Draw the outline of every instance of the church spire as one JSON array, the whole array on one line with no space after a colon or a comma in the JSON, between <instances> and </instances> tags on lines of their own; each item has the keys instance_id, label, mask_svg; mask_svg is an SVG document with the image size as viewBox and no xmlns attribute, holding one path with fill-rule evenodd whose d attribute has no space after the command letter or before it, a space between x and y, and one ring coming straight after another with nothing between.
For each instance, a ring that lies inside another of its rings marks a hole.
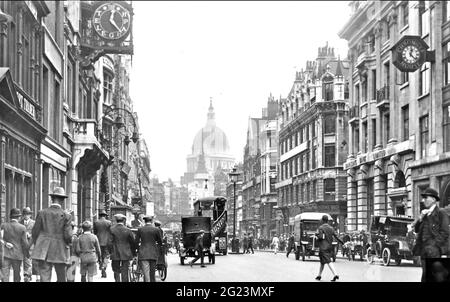
<instances>
[{"instance_id":1,"label":"church spire","mask_svg":"<svg viewBox=\"0 0 450 302\"><path fill-rule=\"evenodd\" d=\"M207 119L208 117L207 124L214 125L215 123L215 114L214 109L212 103L212 97L210 97L210 105L208 110Z\"/></svg>"}]
</instances>

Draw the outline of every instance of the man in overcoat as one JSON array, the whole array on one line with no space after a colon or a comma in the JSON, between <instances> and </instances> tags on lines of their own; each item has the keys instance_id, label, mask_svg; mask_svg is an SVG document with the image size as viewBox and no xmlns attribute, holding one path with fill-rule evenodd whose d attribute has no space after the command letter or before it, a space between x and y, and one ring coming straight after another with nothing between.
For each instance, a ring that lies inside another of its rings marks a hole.
<instances>
[{"instance_id":1,"label":"man in overcoat","mask_svg":"<svg viewBox=\"0 0 450 302\"><path fill-rule=\"evenodd\" d=\"M437 191L431 188L427 188L422 194L422 202L424 207L419 217L413 224L416 233L418 233L416 241L416 244L413 249L414 256L420 256L422 265L422 282L424 282L426 277L426 258L439 258L443 255L446 255L448 251L449 229L449 218L446 212L439 208L438 202L440 199Z\"/></svg>"},{"instance_id":2,"label":"man in overcoat","mask_svg":"<svg viewBox=\"0 0 450 302\"><path fill-rule=\"evenodd\" d=\"M139 261L143 271L144 277L144 282L156 282L155 276L156 266L159 255L159 251L162 247L162 240L161 235L159 229L153 226L152 221L152 217L148 216L144 216L143 219L145 223L145 226L139 228L136 235L136 245L138 248L138 255Z\"/></svg>"},{"instance_id":3,"label":"man in overcoat","mask_svg":"<svg viewBox=\"0 0 450 302\"><path fill-rule=\"evenodd\" d=\"M29 207L25 207L22 211L22 217L19 222L20 223L25 226L28 241L31 243L32 239L31 240L32 234L32 230L34 226L35 222L31 217L32 213L31 209ZM29 283L32 279L32 261L28 254L28 257L24 257L23 262L23 269L24 281Z\"/></svg>"},{"instance_id":4,"label":"man in overcoat","mask_svg":"<svg viewBox=\"0 0 450 302\"><path fill-rule=\"evenodd\" d=\"M99 218L94 224L94 233L98 238L100 246L101 252L100 266L101 272L101 278L107 278L106 270L107 266L107 259L109 255L108 250L108 245L111 239L111 225L112 225L111 221L107 219L107 213L102 209L99 214Z\"/></svg>"},{"instance_id":5,"label":"man in overcoat","mask_svg":"<svg viewBox=\"0 0 450 302\"><path fill-rule=\"evenodd\" d=\"M117 214L113 217L115 217L117 224L111 227L111 252L112 268L114 273L114 277L116 282L129 282L128 273L129 262L133 259L133 256L136 249L135 244L135 240L133 232L125 226L126 216L122 214Z\"/></svg>"},{"instance_id":6,"label":"man in overcoat","mask_svg":"<svg viewBox=\"0 0 450 302\"><path fill-rule=\"evenodd\" d=\"M57 277L57 282L66 282L66 267L69 263L70 255L70 246L72 242L72 216L61 208L67 196L63 187L56 187L51 195L52 203L49 207L38 212L34 226L32 230L32 241L35 245L31 255L32 259L37 260L41 282L50 282L53 268L54 266Z\"/></svg>"},{"instance_id":7,"label":"man in overcoat","mask_svg":"<svg viewBox=\"0 0 450 302\"><path fill-rule=\"evenodd\" d=\"M4 253L4 259L2 268L3 282L9 282L10 276L10 269L13 268L13 278L14 282L20 282L20 274L22 262L25 257L29 257L29 244L27 239L26 230L24 226L17 221L21 215L20 210L13 207L10 212L10 222L2 224L1 228L3 231L3 239L5 244Z\"/></svg>"}]
</instances>

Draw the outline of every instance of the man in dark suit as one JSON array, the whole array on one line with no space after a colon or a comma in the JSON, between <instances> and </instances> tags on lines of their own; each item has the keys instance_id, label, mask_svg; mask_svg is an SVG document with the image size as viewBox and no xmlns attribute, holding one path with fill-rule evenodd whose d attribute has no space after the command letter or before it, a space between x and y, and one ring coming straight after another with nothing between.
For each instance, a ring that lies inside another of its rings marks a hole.
<instances>
[{"instance_id":1,"label":"man in dark suit","mask_svg":"<svg viewBox=\"0 0 450 302\"><path fill-rule=\"evenodd\" d=\"M111 227L111 252L112 268L114 273L114 277L116 282L129 282L128 273L129 262L133 259L133 254L136 249L135 244L134 234L130 229L125 226L126 216L122 214L116 214L115 217L117 224Z\"/></svg>"},{"instance_id":2,"label":"man in dark suit","mask_svg":"<svg viewBox=\"0 0 450 302\"><path fill-rule=\"evenodd\" d=\"M98 238L100 246L101 252L101 259L99 259L101 272L101 278L107 278L106 270L107 266L107 259L109 255L108 250L108 245L111 239L111 225L112 225L111 221L107 219L107 213L102 209L99 214L99 218L94 224L94 233Z\"/></svg>"},{"instance_id":3,"label":"man in dark suit","mask_svg":"<svg viewBox=\"0 0 450 302\"><path fill-rule=\"evenodd\" d=\"M26 233L26 228L18 222L18 219L21 215L20 210L13 207L10 212L10 222L4 224L0 227L3 231L3 239L5 244L4 255L4 259L2 268L3 282L9 282L11 266L13 270L13 278L14 282L20 282L20 274L22 262L24 258L29 256L28 252L29 246Z\"/></svg>"},{"instance_id":4,"label":"man in dark suit","mask_svg":"<svg viewBox=\"0 0 450 302\"><path fill-rule=\"evenodd\" d=\"M206 267L204 264L204 257L203 250L204 246L203 244L204 230L200 230L200 231L196 238L194 248L197 252L198 253L195 259L193 259L190 263L191 268L195 262L199 259L201 259L201 268Z\"/></svg>"},{"instance_id":5,"label":"man in dark suit","mask_svg":"<svg viewBox=\"0 0 450 302\"><path fill-rule=\"evenodd\" d=\"M449 235L449 218L446 212L439 208L438 202L440 199L438 195L438 192L431 188L427 188L422 194L422 202L424 207L419 217L413 224L416 233L418 233L416 241L416 244L413 249L414 256L420 256L422 265L422 282L426 281L426 258L439 258L443 255L447 254Z\"/></svg>"},{"instance_id":6,"label":"man in dark suit","mask_svg":"<svg viewBox=\"0 0 450 302\"><path fill-rule=\"evenodd\" d=\"M50 207L40 211L37 216L32 232L32 240L34 247L31 258L37 260L40 274L41 282L51 282L52 269L55 268L57 278L57 282L66 282L66 268L69 263L70 255L70 246L72 242L72 216L61 208L67 196L63 187L56 187L51 195L52 202Z\"/></svg>"},{"instance_id":7,"label":"man in dark suit","mask_svg":"<svg viewBox=\"0 0 450 302\"><path fill-rule=\"evenodd\" d=\"M156 265L159 255L159 250L162 246L162 240L161 235L159 229L152 225L152 217L148 216L144 216L143 219L145 223L145 226L139 228L137 232L136 239L136 246L138 246L138 253L139 261L143 271L144 277L144 282L154 282L156 281L155 277Z\"/></svg>"}]
</instances>

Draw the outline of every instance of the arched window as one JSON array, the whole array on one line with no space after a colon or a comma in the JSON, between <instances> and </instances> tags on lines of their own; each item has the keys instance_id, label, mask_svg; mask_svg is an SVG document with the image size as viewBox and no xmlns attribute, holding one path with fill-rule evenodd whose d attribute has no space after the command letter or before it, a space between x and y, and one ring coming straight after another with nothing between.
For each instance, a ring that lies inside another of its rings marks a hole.
<instances>
[{"instance_id":1,"label":"arched window","mask_svg":"<svg viewBox=\"0 0 450 302\"><path fill-rule=\"evenodd\" d=\"M404 174L402 171L398 171L395 178L394 183L394 187L397 188L406 187L406 182Z\"/></svg>"}]
</instances>

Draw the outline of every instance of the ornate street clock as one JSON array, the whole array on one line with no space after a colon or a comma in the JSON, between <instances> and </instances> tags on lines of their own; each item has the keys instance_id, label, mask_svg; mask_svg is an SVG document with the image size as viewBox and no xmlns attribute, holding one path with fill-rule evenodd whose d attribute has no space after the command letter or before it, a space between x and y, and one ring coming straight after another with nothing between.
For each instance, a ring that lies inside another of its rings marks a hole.
<instances>
[{"instance_id":1,"label":"ornate street clock","mask_svg":"<svg viewBox=\"0 0 450 302\"><path fill-rule=\"evenodd\" d=\"M107 2L98 6L95 10L92 17L92 21L95 32L102 38L106 40L120 40L126 38L130 31L131 25L131 15L129 10L124 6L117 2Z\"/></svg>"},{"instance_id":2,"label":"ornate street clock","mask_svg":"<svg viewBox=\"0 0 450 302\"><path fill-rule=\"evenodd\" d=\"M393 63L400 71L407 72L413 72L419 69L425 61L429 61L430 57L428 49L428 45L422 40L420 36L404 36L392 47Z\"/></svg>"}]
</instances>

